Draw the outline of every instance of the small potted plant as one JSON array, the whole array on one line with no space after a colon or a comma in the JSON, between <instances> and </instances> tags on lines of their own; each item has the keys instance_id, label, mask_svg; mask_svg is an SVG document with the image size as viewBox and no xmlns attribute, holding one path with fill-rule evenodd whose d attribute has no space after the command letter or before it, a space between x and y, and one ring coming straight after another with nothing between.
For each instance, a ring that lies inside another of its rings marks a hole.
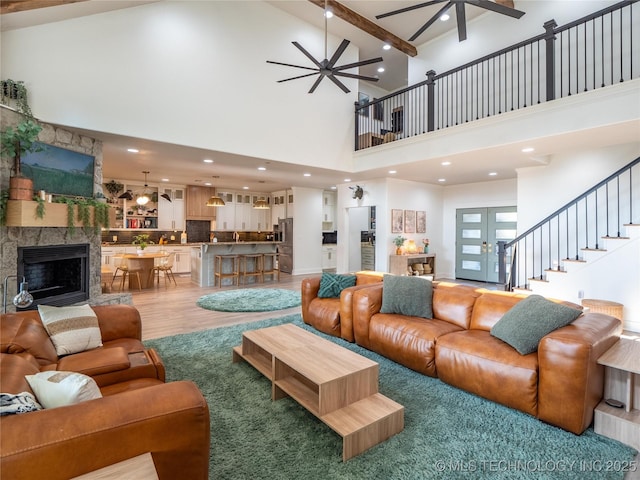
<instances>
[{"instance_id":1,"label":"small potted plant","mask_svg":"<svg viewBox=\"0 0 640 480\"><path fill-rule=\"evenodd\" d=\"M423 241L423 253L428 253L429 251L429 246L430 242L428 238L425 238L421 241Z\"/></svg>"},{"instance_id":2,"label":"small potted plant","mask_svg":"<svg viewBox=\"0 0 640 480\"><path fill-rule=\"evenodd\" d=\"M396 246L396 255L401 255L402 253L402 245L403 247L405 240L406 242L406 238L401 236L402 235L398 235L393 241L393 242Z\"/></svg>"},{"instance_id":3,"label":"small potted plant","mask_svg":"<svg viewBox=\"0 0 640 480\"><path fill-rule=\"evenodd\" d=\"M138 255L142 255L144 253L144 249L149 245L147 244L152 244L153 242L149 240L149 234L138 234L140 235L134 235L133 240L132 244L137 245L137 253Z\"/></svg>"}]
</instances>

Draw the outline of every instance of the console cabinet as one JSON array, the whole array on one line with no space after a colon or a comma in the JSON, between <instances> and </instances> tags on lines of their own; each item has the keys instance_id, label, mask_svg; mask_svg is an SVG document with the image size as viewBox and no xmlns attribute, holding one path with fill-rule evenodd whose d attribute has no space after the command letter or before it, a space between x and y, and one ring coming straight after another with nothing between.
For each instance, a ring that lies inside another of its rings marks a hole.
<instances>
[{"instance_id":1,"label":"console cabinet","mask_svg":"<svg viewBox=\"0 0 640 480\"><path fill-rule=\"evenodd\" d=\"M409 268L415 263L429 264L431 267L431 272L427 274L435 278L436 266L435 262L436 258L435 254L421 253L423 254L393 255L389 255L389 273L396 275L408 275Z\"/></svg>"}]
</instances>

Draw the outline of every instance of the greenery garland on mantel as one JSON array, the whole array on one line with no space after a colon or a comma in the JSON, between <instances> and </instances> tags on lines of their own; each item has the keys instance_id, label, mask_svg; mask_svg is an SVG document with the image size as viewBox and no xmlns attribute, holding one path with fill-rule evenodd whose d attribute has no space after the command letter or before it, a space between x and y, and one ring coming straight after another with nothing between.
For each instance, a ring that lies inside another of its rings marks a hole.
<instances>
[{"instance_id":1,"label":"greenery garland on mantel","mask_svg":"<svg viewBox=\"0 0 640 480\"><path fill-rule=\"evenodd\" d=\"M71 235L75 234L76 225L75 227L76 220L81 221L84 229L87 230L93 228L97 234L101 228L109 229L109 205L95 198L57 196L53 198L52 203L61 203L67 205L67 227ZM9 196L6 190L0 191L0 225L6 225L6 220L8 200ZM44 200L38 196L34 196L33 200L37 202L35 217L42 219L46 213L46 204ZM91 222L91 214L90 207L94 207L93 222ZM75 210L77 205L77 215Z\"/></svg>"}]
</instances>

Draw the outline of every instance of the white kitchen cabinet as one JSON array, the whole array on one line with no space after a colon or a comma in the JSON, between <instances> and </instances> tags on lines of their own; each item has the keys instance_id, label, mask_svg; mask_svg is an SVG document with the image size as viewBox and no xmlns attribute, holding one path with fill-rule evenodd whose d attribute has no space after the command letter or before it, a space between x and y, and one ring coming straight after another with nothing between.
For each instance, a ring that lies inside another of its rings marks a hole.
<instances>
[{"instance_id":1,"label":"white kitchen cabinet","mask_svg":"<svg viewBox=\"0 0 640 480\"><path fill-rule=\"evenodd\" d=\"M184 231L185 227L185 190L181 188L162 187L159 192L158 205L158 228L162 230L169 230ZM165 193L171 200L161 197Z\"/></svg>"},{"instance_id":2,"label":"white kitchen cabinet","mask_svg":"<svg viewBox=\"0 0 640 480\"><path fill-rule=\"evenodd\" d=\"M337 247L330 245L323 245L322 250L322 269L324 270L329 269L333 269L337 268Z\"/></svg>"},{"instance_id":3,"label":"white kitchen cabinet","mask_svg":"<svg viewBox=\"0 0 640 480\"><path fill-rule=\"evenodd\" d=\"M242 193L236 193L235 198L235 209L234 230L239 231L243 231L252 230L250 223L251 223L251 213L252 207L250 194Z\"/></svg>"},{"instance_id":4,"label":"white kitchen cabinet","mask_svg":"<svg viewBox=\"0 0 640 480\"><path fill-rule=\"evenodd\" d=\"M216 225L215 229L219 231L234 230L235 226L235 202L234 193L230 192L218 192L217 194L224 200L225 206L216 207Z\"/></svg>"},{"instance_id":5,"label":"white kitchen cabinet","mask_svg":"<svg viewBox=\"0 0 640 480\"><path fill-rule=\"evenodd\" d=\"M335 230L336 212L336 208L335 204L336 200L336 196L335 192L323 192L323 206L322 231L331 231Z\"/></svg>"},{"instance_id":6,"label":"white kitchen cabinet","mask_svg":"<svg viewBox=\"0 0 640 480\"><path fill-rule=\"evenodd\" d=\"M169 247L165 249L169 254L175 253L173 268L173 272L177 274L186 273L190 273L191 269L191 258L190 260L191 247Z\"/></svg>"}]
</instances>

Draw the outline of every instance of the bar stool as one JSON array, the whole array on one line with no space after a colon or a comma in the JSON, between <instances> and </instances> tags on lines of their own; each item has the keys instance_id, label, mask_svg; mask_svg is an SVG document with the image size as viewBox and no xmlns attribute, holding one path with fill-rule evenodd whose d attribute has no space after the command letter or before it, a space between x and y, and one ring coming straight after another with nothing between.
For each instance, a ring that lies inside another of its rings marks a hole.
<instances>
[{"instance_id":1,"label":"bar stool","mask_svg":"<svg viewBox=\"0 0 640 480\"><path fill-rule=\"evenodd\" d=\"M280 281L280 272L278 263L278 259L279 253L266 253L262 254L263 280L265 275L271 275L272 280Z\"/></svg>"},{"instance_id":2,"label":"bar stool","mask_svg":"<svg viewBox=\"0 0 640 480\"><path fill-rule=\"evenodd\" d=\"M252 276L261 278L264 283L263 270L263 254L239 254L239 275L245 285L247 282L247 278ZM247 270L247 260L253 260L254 267L253 271Z\"/></svg>"},{"instance_id":3,"label":"bar stool","mask_svg":"<svg viewBox=\"0 0 640 480\"><path fill-rule=\"evenodd\" d=\"M218 277L218 285L221 289L222 285L222 280L225 278L230 278L235 279L235 284L239 286L238 256L239 255L215 255L214 260L214 287L215 285L215 278ZM231 271L227 270L225 273L224 269L225 265L225 260L231 260Z\"/></svg>"}]
</instances>

